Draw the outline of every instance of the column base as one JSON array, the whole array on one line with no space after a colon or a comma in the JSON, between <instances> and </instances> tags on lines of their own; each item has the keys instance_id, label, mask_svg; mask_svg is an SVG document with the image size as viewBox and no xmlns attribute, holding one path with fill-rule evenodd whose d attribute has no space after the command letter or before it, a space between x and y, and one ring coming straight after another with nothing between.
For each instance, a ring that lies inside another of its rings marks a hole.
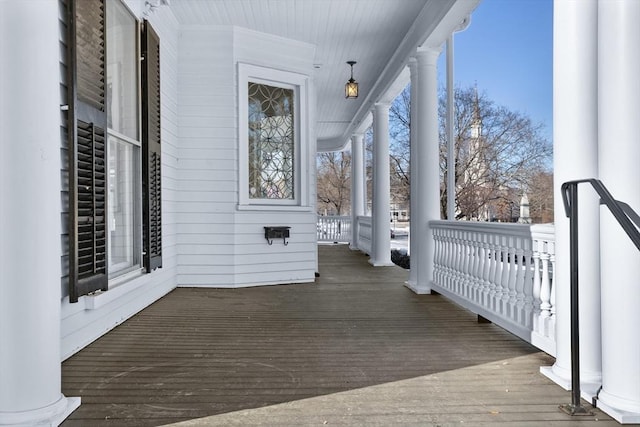
<instances>
[{"instance_id":1,"label":"column base","mask_svg":"<svg viewBox=\"0 0 640 427\"><path fill-rule=\"evenodd\" d=\"M369 259L368 263L375 267L381 267L394 266L395 264L391 261L379 261L371 259Z\"/></svg>"},{"instance_id":2,"label":"column base","mask_svg":"<svg viewBox=\"0 0 640 427\"><path fill-rule=\"evenodd\" d=\"M600 409L622 424L633 424L640 423L640 404L637 402L633 402L610 394L603 390L595 401L596 407Z\"/></svg>"},{"instance_id":3,"label":"column base","mask_svg":"<svg viewBox=\"0 0 640 427\"><path fill-rule=\"evenodd\" d=\"M570 391L571 389L571 380L570 371L558 367L554 365L555 366L544 366L540 368L540 372L545 376L565 390ZM583 382L581 373L580 397L595 406L593 403L598 394L601 384L601 376L595 376L589 377Z\"/></svg>"},{"instance_id":4,"label":"column base","mask_svg":"<svg viewBox=\"0 0 640 427\"><path fill-rule=\"evenodd\" d=\"M558 367L556 364L552 366L544 366L540 368L540 373L545 376L565 390L571 390L571 372L563 368Z\"/></svg>"},{"instance_id":5,"label":"column base","mask_svg":"<svg viewBox=\"0 0 640 427\"><path fill-rule=\"evenodd\" d=\"M552 381L566 390L571 390L571 371L557 366L556 364L552 366L544 366L539 369L541 373ZM580 373L581 387L581 396L590 401L597 393L602 382L602 378L600 374L589 374L582 372Z\"/></svg>"},{"instance_id":6,"label":"column base","mask_svg":"<svg viewBox=\"0 0 640 427\"><path fill-rule=\"evenodd\" d=\"M0 426L50 426L57 427L74 411L81 405L81 397L70 397L68 398L61 394L59 400L49 406L29 411L11 412L0 412Z\"/></svg>"},{"instance_id":7,"label":"column base","mask_svg":"<svg viewBox=\"0 0 640 427\"><path fill-rule=\"evenodd\" d=\"M412 291L417 294L430 294L432 293L432 289L430 287L426 286L421 286L419 285L415 282L410 280L410 281L405 282L405 287L406 287Z\"/></svg>"}]
</instances>

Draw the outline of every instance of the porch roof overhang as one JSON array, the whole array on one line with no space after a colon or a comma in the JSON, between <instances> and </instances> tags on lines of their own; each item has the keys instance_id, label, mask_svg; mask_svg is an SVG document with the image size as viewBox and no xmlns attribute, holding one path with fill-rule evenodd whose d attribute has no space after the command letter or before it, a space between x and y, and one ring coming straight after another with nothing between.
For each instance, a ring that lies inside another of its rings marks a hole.
<instances>
[{"instance_id":1,"label":"porch roof overhang","mask_svg":"<svg viewBox=\"0 0 640 427\"><path fill-rule=\"evenodd\" d=\"M317 114L316 131L318 151L336 151L344 148L352 134L365 131L371 121L370 112L376 102L390 102L410 82L406 66L410 57L421 47L439 47L468 17L481 0L404 0L400 3L396 0L273 0L221 0L215 1L179 0L171 3L170 7L179 23L184 26L197 25L236 26L311 44L316 47L314 76L317 98ZM348 60L357 61L353 75L360 85L360 96L356 99L344 99L344 85L349 77Z\"/></svg>"}]
</instances>

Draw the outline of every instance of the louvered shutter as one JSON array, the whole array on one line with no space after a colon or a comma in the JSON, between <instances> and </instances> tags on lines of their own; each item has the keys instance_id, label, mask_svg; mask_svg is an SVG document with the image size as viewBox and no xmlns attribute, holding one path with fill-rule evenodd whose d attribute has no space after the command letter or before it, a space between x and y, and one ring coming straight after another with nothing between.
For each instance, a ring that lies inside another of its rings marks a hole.
<instances>
[{"instance_id":1,"label":"louvered shutter","mask_svg":"<svg viewBox=\"0 0 640 427\"><path fill-rule=\"evenodd\" d=\"M144 263L147 273L162 266L161 181L161 143L160 78L160 49L159 38L149 23L145 19L143 29L142 42L143 50L142 83L143 89L142 110L143 192L143 229Z\"/></svg>"},{"instance_id":2,"label":"louvered shutter","mask_svg":"<svg viewBox=\"0 0 640 427\"><path fill-rule=\"evenodd\" d=\"M107 169L106 146L106 128L107 124L105 83L106 69L105 61L106 47L105 6L103 0L69 0L69 41L68 45L69 77L69 113L68 117L69 135L69 246L69 294L71 302L77 302L78 298L94 291L107 289L107 210L106 173Z\"/></svg>"}]
</instances>

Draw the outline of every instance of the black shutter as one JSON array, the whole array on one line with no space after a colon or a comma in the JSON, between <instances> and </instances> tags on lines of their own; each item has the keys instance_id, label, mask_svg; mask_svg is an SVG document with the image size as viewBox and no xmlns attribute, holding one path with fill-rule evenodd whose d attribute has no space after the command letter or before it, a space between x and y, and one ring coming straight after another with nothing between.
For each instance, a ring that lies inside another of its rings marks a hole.
<instances>
[{"instance_id":1,"label":"black shutter","mask_svg":"<svg viewBox=\"0 0 640 427\"><path fill-rule=\"evenodd\" d=\"M99 290L107 290L107 185L106 130L107 122L106 111L105 70L106 40L105 9L103 0L69 0L69 41L68 45L69 97L68 133L69 138L69 297L71 302L77 302L78 297Z\"/></svg>"},{"instance_id":2,"label":"black shutter","mask_svg":"<svg viewBox=\"0 0 640 427\"><path fill-rule=\"evenodd\" d=\"M162 236L161 213L161 142L160 79L160 47L159 38L149 23L145 19L143 28L142 43L143 54L142 77L142 147L143 157L142 161L143 173L142 179L143 189L143 232L144 264L148 273L162 265Z\"/></svg>"}]
</instances>

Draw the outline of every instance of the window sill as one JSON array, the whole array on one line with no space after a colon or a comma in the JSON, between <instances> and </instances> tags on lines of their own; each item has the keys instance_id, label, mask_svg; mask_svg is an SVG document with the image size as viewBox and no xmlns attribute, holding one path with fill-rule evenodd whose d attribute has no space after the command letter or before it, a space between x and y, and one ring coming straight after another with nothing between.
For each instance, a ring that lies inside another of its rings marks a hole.
<instances>
[{"instance_id":1,"label":"window sill","mask_svg":"<svg viewBox=\"0 0 640 427\"><path fill-rule=\"evenodd\" d=\"M108 291L97 292L84 297L85 309L90 310L98 309L119 298L134 289L139 285L135 279L143 276L143 269L137 269L124 275L123 275L110 282Z\"/></svg>"},{"instance_id":2,"label":"window sill","mask_svg":"<svg viewBox=\"0 0 640 427\"><path fill-rule=\"evenodd\" d=\"M283 205L261 205L255 204L248 205L244 204L240 204L236 206L238 211L263 211L294 212L308 212L312 211L312 206Z\"/></svg>"}]
</instances>

